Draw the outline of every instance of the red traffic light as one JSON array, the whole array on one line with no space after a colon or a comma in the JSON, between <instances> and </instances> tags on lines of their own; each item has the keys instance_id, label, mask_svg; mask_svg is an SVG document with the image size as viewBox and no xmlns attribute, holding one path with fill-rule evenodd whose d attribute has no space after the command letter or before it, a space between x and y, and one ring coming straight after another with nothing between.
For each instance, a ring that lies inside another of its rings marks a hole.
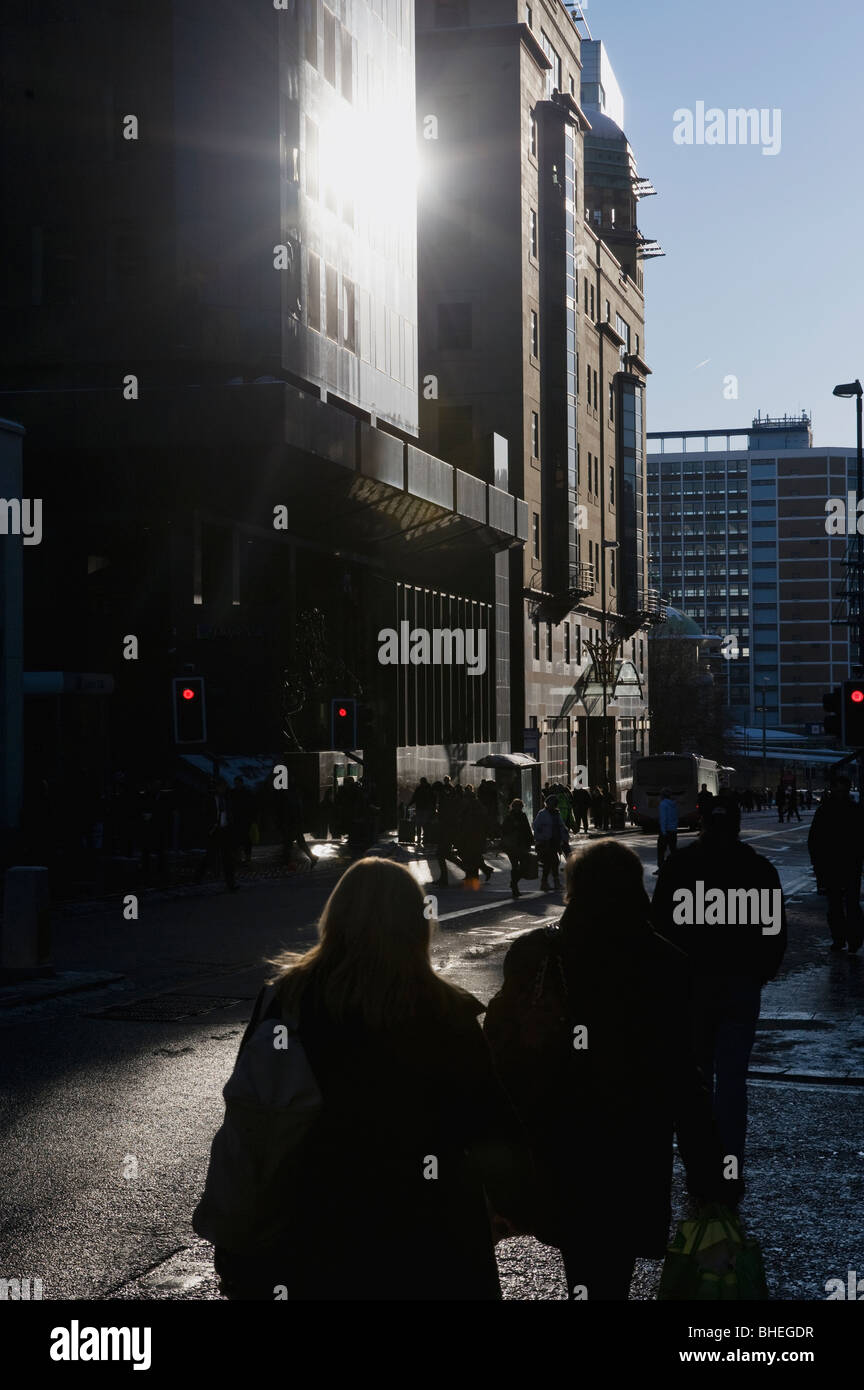
<instances>
[{"instance_id":1,"label":"red traffic light","mask_svg":"<svg viewBox=\"0 0 864 1390\"><path fill-rule=\"evenodd\" d=\"M339 707L337 713L340 718L345 718L347 715L347 709L344 707Z\"/></svg>"},{"instance_id":2,"label":"red traffic light","mask_svg":"<svg viewBox=\"0 0 864 1390\"><path fill-rule=\"evenodd\" d=\"M185 700L192 700L196 698L196 692L192 689L188 687L185 687L182 692L182 698Z\"/></svg>"},{"instance_id":3,"label":"red traffic light","mask_svg":"<svg viewBox=\"0 0 864 1390\"><path fill-rule=\"evenodd\" d=\"M864 701L864 691L856 688L850 692L850 698L852 702L858 704Z\"/></svg>"}]
</instances>

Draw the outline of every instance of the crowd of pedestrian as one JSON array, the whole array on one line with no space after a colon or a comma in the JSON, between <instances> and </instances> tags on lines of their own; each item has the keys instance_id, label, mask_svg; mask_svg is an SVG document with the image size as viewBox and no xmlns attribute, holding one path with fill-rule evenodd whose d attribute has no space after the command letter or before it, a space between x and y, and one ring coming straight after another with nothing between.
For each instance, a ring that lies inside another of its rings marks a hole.
<instances>
[{"instance_id":1,"label":"crowd of pedestrian","mask_svg":"<svg viewBox=\"0 0 864 1390\"><path fill-rule=\"evenodd\" d=\"M700 788L698 838L679 849L674 795L666 788L661 803L661 855L652 899L645 893L642 860L614 838L603 838L566 857L563 917L517 938L505 954L502 986L487 1007L432 970L422 888L407 869L387 859L361 859L340 879L321 915L318 944L301 956L282 956L246 1030L239 1059L273 1055L272 1042L256 1055L251 1044L285 1021L299 1054L310 1118L290 1144L293 1199L236 1183L216 1142L195 1229L214 1242L222 1292L232 1299L271 1299L277 1285L292 1299L496 1299L501 1295L493 1247L507 1236L530 1234L561 1251L570 1299L625 1300L637 1257L663 1258L669 1234L674 1138L696 1212L718 1203L734 1212L746 1191L747 1074L764 988L782 966L788 932L779 875L769 860L739 838L746 794ZM511 798L498 826L498 797L446 780L417 788L422 843L447 861L457 844L466 875L480 876L488 836L497 828L510 866L514 897L527 859L537 856L544 879L557 884L572 825L584 825L584 798L551 784L532 826L520 798ZM827 895L833 949L859 950L864 932L859 893L864 849L864 809L851 799L849 777L835 775L812 820L808 841L819 890ZM680 904L701 894L777 903L770 931L757 913L725 931L706 916L681 917ZM231 1237L238 1214L268 1226L268 1238L252 1249ZM284 1158L273 1152L269 1170L284 1174Z\"/></svg>"}]
</instances>

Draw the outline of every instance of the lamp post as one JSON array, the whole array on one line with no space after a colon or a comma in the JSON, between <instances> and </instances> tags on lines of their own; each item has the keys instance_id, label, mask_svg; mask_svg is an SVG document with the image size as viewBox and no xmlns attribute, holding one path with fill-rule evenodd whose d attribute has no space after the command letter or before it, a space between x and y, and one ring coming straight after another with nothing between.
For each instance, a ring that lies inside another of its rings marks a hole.
<instances>
[{"instance_id":1,"label":"lamp post","mask_svg":"<svg viewBox=\"0 0 864 1390\"><path fill-rule=\"evenodd\" d=\"M761 689L761 704L756 706L756 712L762 714L762 783L763 789L767 794L767 730L766 726L767 706L767 695L769 688L776 688L768 686L769 678L764 676Z\"/></svg>"},{"instance_id":2,"label":"lamp post","mask_svg":"<svg viewBox=\"0 0 864 1390\"><path fill-rule=\"evenodd\" d=\"M854 382L836 385L833 390L833 396L846 398L855 397L856 403L856 506L864 494L864 456L862 456L862 396L864 392L860 380ZM864 670L864 536L858 531L856 514L856 542L855 623L858 635L858 666Z\"/></svg>"}]
</instances>

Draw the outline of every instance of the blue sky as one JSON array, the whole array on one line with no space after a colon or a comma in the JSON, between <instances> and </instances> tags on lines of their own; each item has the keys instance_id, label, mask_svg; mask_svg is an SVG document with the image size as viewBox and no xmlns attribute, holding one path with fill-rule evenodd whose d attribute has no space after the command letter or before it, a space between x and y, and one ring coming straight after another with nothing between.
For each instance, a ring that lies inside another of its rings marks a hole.
<instances>
[{"instance_id":1,"label":"blue sky","mask_svg":"<svg viewBox=\"0 0 864 1390\"><path fill-rule=\"evenodd\" d=\"M817 445L854 445L854 402L832 398L834 384L864 376L862 258L864 215L860 129L864 115L864 7L828 0L817 6L800 0L754 0L750 4L722 6L691 0L590 0L585 12L594 38L603 40L624 96L627 133L641 174L650 178L659 194L640 203L640 230L659 240L667 256L646 262L646 358L653 370L648 393L648 429L745 427L759 410L774 415L809 410ZM709 107L781 109L781 149L775 156L763 155L759 146L677 145L673 139L675 109L696 107L699 100ZM739 399L724 399L724 378L737 376Z\"/></svg>"}]
</instances>

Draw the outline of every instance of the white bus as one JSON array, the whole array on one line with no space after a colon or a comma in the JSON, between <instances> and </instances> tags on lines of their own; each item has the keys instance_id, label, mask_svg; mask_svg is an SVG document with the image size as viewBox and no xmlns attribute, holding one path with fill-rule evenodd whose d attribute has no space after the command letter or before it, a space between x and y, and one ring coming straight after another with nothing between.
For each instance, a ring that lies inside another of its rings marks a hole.
<instances>
[{"instance_id":1,"label":"white bus","mask_svg":"<svg viewBox=\"0 0 864 1390\"><path fill-rule=\"evenodd\" d=\"M712 760L701 758L694 754L665 754L645 757L635 761L634 778L629 797L630 815L643 829L653 831L659 827L659 803L662 791L668 787L678 804L679 828L696 828L699 823L697 798L703 784L716 797L731 771Z\"/></svg>"}]
</instances>

